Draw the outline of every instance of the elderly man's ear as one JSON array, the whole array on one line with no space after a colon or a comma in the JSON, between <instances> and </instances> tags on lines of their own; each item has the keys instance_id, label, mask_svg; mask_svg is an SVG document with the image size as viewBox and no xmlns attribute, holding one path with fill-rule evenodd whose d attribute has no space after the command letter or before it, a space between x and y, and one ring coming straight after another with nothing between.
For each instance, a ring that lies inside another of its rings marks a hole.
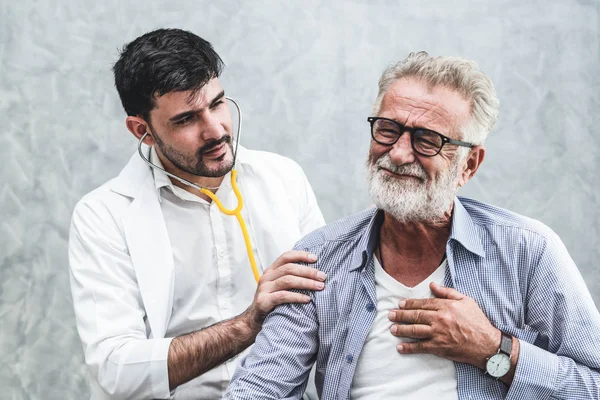
<instances>
[{"instance_id":1,"label":"elderly man's ear","mask_svg":"<svg viewBox=\"0 0 600 400\"><path fill-rule=\"evenodd\" d=\"M479 145L472 148L464 161L461 168L462 172L459 176L458 182L458 186L461 187L465 185L475 174L477 170L483 161L485 154L485 149L483 145Z\"/></svg>"}]
</instances>

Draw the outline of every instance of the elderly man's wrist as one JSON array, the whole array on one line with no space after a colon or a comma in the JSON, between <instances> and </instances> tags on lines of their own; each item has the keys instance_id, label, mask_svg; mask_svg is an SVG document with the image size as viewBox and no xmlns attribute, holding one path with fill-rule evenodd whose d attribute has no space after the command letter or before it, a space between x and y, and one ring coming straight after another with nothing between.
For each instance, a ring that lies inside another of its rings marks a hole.
<instances>
[{"instance_id":1,"label":"elderly man's wrist","mask_svg":"<svg viewBox=\"0 0 600 400\"><path fill-rule=\"evenodd\" d=\"M498 329L494 327L494 330L489 333L489 339L482 343L481 352L477 356L475 361L473 365L485 371L486 371L487 360L492 356L497 353L500 346L502 336L502 332Z\"/></svg>"}]
</instances>

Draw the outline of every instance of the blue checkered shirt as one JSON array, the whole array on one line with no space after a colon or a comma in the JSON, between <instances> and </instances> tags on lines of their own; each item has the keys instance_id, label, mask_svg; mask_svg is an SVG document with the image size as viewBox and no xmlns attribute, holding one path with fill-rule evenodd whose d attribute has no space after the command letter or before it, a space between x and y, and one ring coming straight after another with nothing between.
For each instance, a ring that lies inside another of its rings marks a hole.
<instances>
[{"instance_id":1,"label":"blue checkered shirt","mask_svg":"<svg viewBox=\"0 0 600 400\"><path fill-rule=\"evenodd\" d=\"M455 363L458 399L600 399L600 315L578 270L558 236L541 223L505 210L465 198L456 198L454 208L451 232L446 248L447 261L445 284L473 298L496 328L519 338L520 352L513 382L509 387L470 364ZM316 385L321 399L348 399L357 360L376 314L376 296L373 255L383 214L371 209L330 224L308 235L295 247L318 255L317 267L329 276L322 292L306 292L313 300L307 304L288 304L277 307L267 318L251 352L238 366L226 395L230 399L300 399L307 382L311 366L316 362Z\"/></svg>"}]
</instances>

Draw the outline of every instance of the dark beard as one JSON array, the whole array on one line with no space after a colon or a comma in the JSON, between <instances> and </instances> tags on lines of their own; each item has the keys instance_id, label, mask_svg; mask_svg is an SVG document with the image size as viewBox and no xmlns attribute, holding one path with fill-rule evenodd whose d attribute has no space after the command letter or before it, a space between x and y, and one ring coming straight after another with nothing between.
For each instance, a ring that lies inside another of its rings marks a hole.
<instances>
[{"instance_id":1,"label":"dark beard","mask_svg":"<svg viewBox=\"0 0 600 400\"><path fill-rule=\"evenodd\" d=\"M158 135L153 135L159 149L164 156L175 166L179 169L193 175L214 178L221 177L227 174L233 168L233 160L215 169L208 168L203 161L203 154L219 146L226 142L233 154L233 146L231 136L227 134L217 140L211 141L200 148L196 153L194 159L187 158L176 151L171 147L166 146L158 137ZM227 153L215 161L220 162L227 156Z\"/></svg>"}]
</instances>

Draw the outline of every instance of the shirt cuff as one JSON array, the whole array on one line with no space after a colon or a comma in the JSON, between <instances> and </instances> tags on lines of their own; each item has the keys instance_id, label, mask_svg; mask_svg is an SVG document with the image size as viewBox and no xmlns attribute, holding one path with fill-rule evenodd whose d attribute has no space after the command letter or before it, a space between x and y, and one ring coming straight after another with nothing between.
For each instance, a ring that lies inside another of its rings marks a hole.
<instances>
[{"instance_id":1,"label":"shirt cuff","mask_svg":"<svg viewBox=\"0 0 600 400\"><path fill-rule=\"evenodd\" d=\"M169 399L171 395L169 387L168 366L168 351L172 338L154 339L152 355L151 375L152 389L154 398L159 399Z\"/></svg>"},{"instance_id":2,"label":"shirt cuff","mask_svg":"<svg viewBox=\"0 0 600 400\"><path fill-rule=\"evenodd\" d=\"M534 399L550 399L555 390L559 369L559 360L558 356L525 341L520 341L520 345L519 356L514 377L506 397L507 400Z\"/></svg>"}]
</instances>

